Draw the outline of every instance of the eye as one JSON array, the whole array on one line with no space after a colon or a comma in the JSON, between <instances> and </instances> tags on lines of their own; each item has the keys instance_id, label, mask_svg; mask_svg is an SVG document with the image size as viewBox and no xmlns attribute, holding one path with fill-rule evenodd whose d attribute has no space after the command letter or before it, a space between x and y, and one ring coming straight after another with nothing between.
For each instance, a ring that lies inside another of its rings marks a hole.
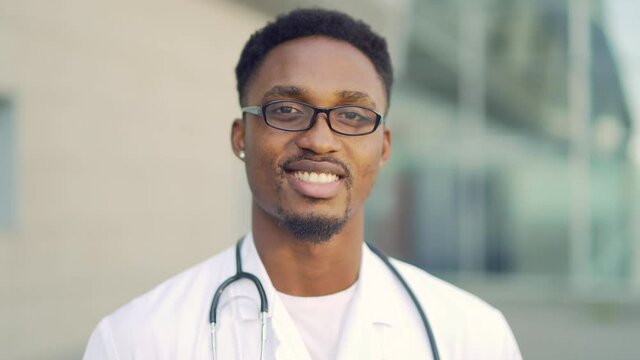
<instances>
[{"instance_id":1,"label":"eye","mask_svg":"<svg viewBox=\"0 0 640 360\"><path fill-rule=\"evenodd\" d=\"M299 112L301 111L291 106L283 105L281 106L274 107L272 111L275 113L280 114L294 114Z\"/></svg>"},{"instance_id":2,"label":"eye","mask_svg":"<svg viewBox=\"0 0 640 360\"><path fill-rule=\"evenodd\" d=\"M306 109L304 105L292 102L274 102L276 103L269 104L266 109L266 113L272 117L285 118L298 117L306 114L310 110Z\"/></svg>"},{"instance_id":3,"label":"eye","mask_svg":"<svg viewBox=\"0 0 640 360\"><path fill-rule=\"evenodd\" d=\"M350 120L356 120L354 121L362 120L362 116L360 114L353 112L344 112L339 115L345 119Z\"/></svg>"},{"instance_id":4,"label":"eye","mask_svg":"<svg viewBox=\"0 0 640 360\"><path fill-rule=\"evenodd\" d=\"M336 120L346 123L353 124L359 124L364 123L375 122L376 115L371 111L363 108L353 107L346 107L344 108L336 109L334 115Z\"/></svg>"}]
</instances>

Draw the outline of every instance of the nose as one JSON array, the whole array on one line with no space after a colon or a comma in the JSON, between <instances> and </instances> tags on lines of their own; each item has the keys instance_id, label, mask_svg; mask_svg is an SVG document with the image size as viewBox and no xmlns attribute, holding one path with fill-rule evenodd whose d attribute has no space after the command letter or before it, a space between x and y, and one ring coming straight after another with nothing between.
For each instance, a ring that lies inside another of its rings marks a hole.
<instances>
[{"instance_id":1,"label":"nose","mask_svg":"<svg viewBox=\"0 0 640 360\"><path fill-rule=\"evenodd\" d=\"M300 133L296 140L297 147L308 150L316 154L328 154L340 150L342 144L336 133L333 132L329 126L327 115L324 113L318 113L315 122L311 128Z\"/></svg>"}]
</instances>

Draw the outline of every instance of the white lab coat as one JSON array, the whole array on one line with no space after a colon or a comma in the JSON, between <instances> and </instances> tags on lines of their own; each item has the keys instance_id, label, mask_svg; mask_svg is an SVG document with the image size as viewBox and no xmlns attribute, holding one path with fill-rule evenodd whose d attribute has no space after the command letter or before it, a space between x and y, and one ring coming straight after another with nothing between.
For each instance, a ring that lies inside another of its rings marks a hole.
<instances>
[{"instance_id":1,"label":"white lab coat","mask_svg":"<svg viewBox=\"0 0 640 360\"><path fill-rule=\"evenodd\" d=\"M92 334L86 349L84 360L212 359L209 320L209 313L212 297L219 284L235 273L235 254L233 247L170 279L103 319ZM363 256L358 285L341 336L338 360L366 359L432 359L427 336L415 307L404 289L380 259L364 245ZM501 313L476 297L403 262L392 260L418 297L432 326L442 360L501 360L522 359L513 335ZM218 311L218 359L259 359L260 343L259 295L251 282L244 280L228 287L221 299ZM244 271L257 275L265 288L269 305L265 360L311 360L296 327L276 293L255 248L252 236L247 235L241 250Z\"/></svg>"}]
</instances>

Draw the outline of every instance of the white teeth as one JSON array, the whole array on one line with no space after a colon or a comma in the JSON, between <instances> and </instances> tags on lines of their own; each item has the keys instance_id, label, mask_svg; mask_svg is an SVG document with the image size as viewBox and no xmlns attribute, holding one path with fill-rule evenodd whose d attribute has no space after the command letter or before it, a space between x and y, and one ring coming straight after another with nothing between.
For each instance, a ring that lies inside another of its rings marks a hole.
<instances>
[{"instance_id":1,"label":"white teeth","mask_svg":"<svg viewBox=\"0 0 640 360\"><path fill-rule=\"evenodd\" d=\"M293 174L297 179L305 182L314 183L329 183L337 181L339 179L337 175L328 173L320 173L310 172L312 173L302 171L298 171Z\"/></svg>"}]
</instances>

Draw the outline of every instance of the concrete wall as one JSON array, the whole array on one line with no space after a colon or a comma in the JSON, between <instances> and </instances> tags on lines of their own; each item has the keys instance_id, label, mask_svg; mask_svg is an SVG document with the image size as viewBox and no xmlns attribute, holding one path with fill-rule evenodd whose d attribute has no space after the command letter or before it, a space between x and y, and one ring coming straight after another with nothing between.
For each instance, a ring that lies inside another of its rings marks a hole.
<instances>
[{"instance_id":1,"label":"concrete wall","mask_svg":"<svg viewBox=\"0 0 640 360\"><path fill-rule=\"evenodd\" d=\"M0 229L0 359L66 359L79 357L90 333L99 318L173 274L209 256L233 242L248 228L248 196L240 162L232 155L229 143L230 122L239 115L233 70L241 48L250 34L267 20L265 16L232 2L196 0L27 1L0 0L0 95L14 102L16 131L16 221L10 228Z\"/></svg>"}]
</instances>

